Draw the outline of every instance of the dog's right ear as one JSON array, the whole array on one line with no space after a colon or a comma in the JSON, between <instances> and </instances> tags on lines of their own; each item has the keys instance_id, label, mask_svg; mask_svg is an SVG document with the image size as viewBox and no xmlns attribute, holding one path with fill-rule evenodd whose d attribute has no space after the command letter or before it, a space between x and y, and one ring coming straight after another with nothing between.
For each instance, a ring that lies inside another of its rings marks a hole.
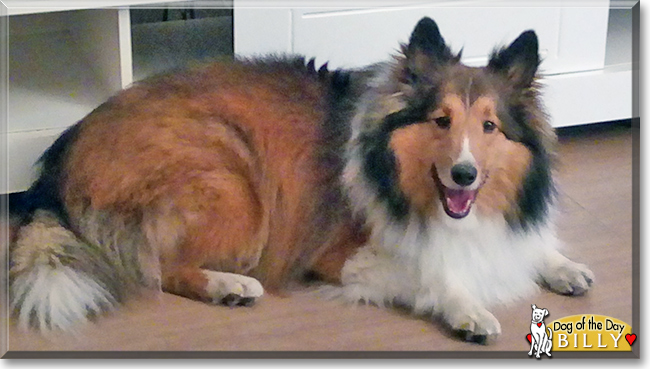
<instances>
[{"instance_id":1,"label":"dog's right ear","mask_svg":"<svg viewBox=\"0 0 650 369\"><path fill-rule=\"evenodd\" d=\"M536 305L534 304L532 304L532 310L535 310L536 309Z\"/></svg>"},{"instance_id":2,"label":"dog's right ear","mask_svg":"<svg viewBox=\"0 0 650 369\"><path fill-rule=\"evenodd\" d=\"M414 83L417 79L419 75L423 74L437 66L449 62L455 62L459 60L459 56L454 57L450 49L446 44L435 21L428 17L424 17L416 25L410 37L408 45L403 45L402 51L407 60L406 69L406 78L408 83Z\"/></svg>"},{"instance_id":3,"label":"dog's right ear","mask_svg":"<svg viewBox=\"0 0 650 369\"><path fill-rule=\"evenodd\" d=\"M417 24L410 37L406 51L407 53L407 57L413 57L418 54L422 54L441 62L445 62L451 59L453 56L440 33L438 26L435 21L428 17L423 17Z\"/></svg>"}]
</instances>

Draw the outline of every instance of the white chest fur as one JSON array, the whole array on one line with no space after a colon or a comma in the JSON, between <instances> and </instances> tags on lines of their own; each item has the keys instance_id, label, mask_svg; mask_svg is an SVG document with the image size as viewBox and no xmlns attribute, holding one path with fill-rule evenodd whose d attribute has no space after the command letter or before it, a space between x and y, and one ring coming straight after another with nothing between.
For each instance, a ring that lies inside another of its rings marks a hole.
<instances>
[{"instance_id":1,"label":"white chest fur","mask_svg":"<svg viewBox=\"0 0 650 369\"><path fill-rule=\"evenodd\" d=\"M552 232L546 230L527 233L513 232L503 218L481 219L473 213L460 220L442 216L435 220L425 221L412 219L406 225L386 224L377 226L369 244L347 262L343 270L344 291L347 298L353 300L365 300L380 304L397 300L413 307L418 312L434 311L440 299L447 299L449 294L460 294L484 306L506 302L526 296L537 289L536 281L541 261L537 256L556 245Z\"/></svg>"}]
</instances>

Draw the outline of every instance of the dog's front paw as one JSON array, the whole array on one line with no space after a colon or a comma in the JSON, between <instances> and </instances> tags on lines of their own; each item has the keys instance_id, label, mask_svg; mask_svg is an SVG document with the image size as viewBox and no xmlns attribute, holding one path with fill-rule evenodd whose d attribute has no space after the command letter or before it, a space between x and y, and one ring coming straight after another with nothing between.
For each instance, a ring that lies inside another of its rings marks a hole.
<instances>
[{"instance_id":1,"label":"dog's front paw","mask_svg":"<svg viewBox=\"0 0 650 369\"><path fill-rule=\"evenodd\" d=\"M586 265L573 262L567 259L564 262L548 270L542 275L543 281L551 290L557 293L565 295L573 295L577 296L582 295L588 291L594 281L594 274Z\"/></svg>"},{"instance_id":2,"label":"dog's front paw","mask_svg":"<svg viewBox=\"0 0 650 369\"><path fill-rule=\"evenodd\" d=\"M444 312L444 318L446 322L455 333L461 338L467 341L483 344L489 344L495 341L498 336L501 332L500 322L488 311L482 308L466 309L462 308Z\"/></svg>"}]
</instances>

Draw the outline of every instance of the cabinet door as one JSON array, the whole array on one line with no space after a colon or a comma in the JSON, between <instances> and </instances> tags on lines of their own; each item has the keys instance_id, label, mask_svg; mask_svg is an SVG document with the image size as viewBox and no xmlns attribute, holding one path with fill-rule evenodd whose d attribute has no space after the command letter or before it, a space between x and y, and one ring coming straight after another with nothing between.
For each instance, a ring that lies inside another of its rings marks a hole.
<instances>
[{"instance_id":1,"label":"cabinet door","mask_svg":"<svg viewBox=\"0 0 650 369\"><path fill-rule=\"evenodd\" d=\"M527 2L507 3L512 6L503 6L504 2L474 1L459 8L454 1L442 1L396 7L366 8L322 8L294 9L292 13L292 52L317 57L318 62L328 61L332 67L358 67L386 59L388 55L396 53L399 42L406 42L414 26L420 18L427 15L436 21L444 38L454 51L463 50L463 62L469 65L484 65L494 47L512 42L521 32L530 29L535 30L540 40L540 53L543 59L541 67L546 74L554 74L597 69L603 68L607 33L608 0L590 2L591 7L568 7L556 2L550 2L551 6L526 6Z\"/></svg>"},{"instance_id":2,"label":"cabinet door","mask_svg":"<svg viewBox=\"0 0 650 369\"><path fill-rule=\"evenodd\" d=\"M512 42L522 31L534 29L540 40L540 53L543 58L541 69L546 75L603 69L605 57L609 0L591 0L578 2L548 1L479 0L459 2L447 0L411 2L407 1L380 2L378 7L369 2L359 3L363 6L340 6L341 2L334 2L332 6L319 1L320 7L298 8L277 7L273 8L237 7L240 2L235 0L234 41L236 54L246 56L274 53L295 53L316 58L319 63L329 62L330 67L359 67L384 60L398 51L400 42L406 42L415 24L424 16L432 17L438 23L443 36L454 51L463 50L463 62L472 65L483 65L494 47Z\"/></svg>"}]
</instances>

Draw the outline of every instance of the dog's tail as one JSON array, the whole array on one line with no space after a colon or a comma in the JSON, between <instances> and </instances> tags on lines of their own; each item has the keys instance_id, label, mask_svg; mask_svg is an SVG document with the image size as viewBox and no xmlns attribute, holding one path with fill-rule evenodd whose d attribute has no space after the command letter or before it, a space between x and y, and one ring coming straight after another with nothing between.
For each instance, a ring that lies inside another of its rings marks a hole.
<instances>
[{"instance_id":1,"label":"dog's tail","mask_svg":"<svg viewBox=\"0 0 650 369\"><path fill-rule=\"evenodd\" d=\"M547 333L548 341L552 341L552 335L553 333L551 329L547 325L546 330L547 328Z\"/></svg>"},{"instance_id":2,"label":"dog's tail","mask_svg":"<svg viewBox=\"0 0 650 369\"><path fill-rule=\"evenodd\" d=\"M27 192L10 195L8 199L10 212L9 269L9 307L20 328L35 327L42 330L69 329L75 325L114 307L121 301L137 277L126 271L139 269L129 268L123 253L110 251L116 249L115 244L108 247L86 239L71 226L59 194L63 161L68 147L76 134L76 126L63 134L43 155L39 161L41 168L40 176Z\"/></svg>"},{"instance_id":3,"label":"dog's tail","mask_svg":"<svg viewBox=\"0 0 650 369\"><path fill-rule=\"evenodd\" d=\"M24 329L30 326L43 330L60 329L68 330L77 323L112 308L121 300L120 283L114 277L110 261L103 256L100 250L82 241L71 231L62 226L60 221L53 213L43 210L37 210L32 216L31 221L18 229L10 250L10 308L20 327Z\"/></svg>"}]
</instances>

